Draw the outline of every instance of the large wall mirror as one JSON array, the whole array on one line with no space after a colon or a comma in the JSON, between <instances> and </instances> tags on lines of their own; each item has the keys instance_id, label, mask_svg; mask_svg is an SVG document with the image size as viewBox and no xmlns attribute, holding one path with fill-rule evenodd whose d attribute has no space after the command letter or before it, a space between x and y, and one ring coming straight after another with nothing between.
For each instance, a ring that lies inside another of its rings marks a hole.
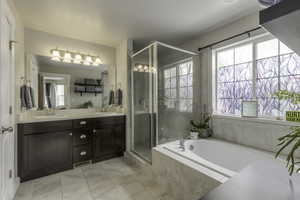
<instances>
[{"instance_id":1,"label":"large wall mirror","mask_svg":"<svg viewBox=\"0 0 300 200\"><path fill-rule=\"evenodd\" d=\"M108 78L107 67L102 64L96 66L92 65L86 65L83 63L76 64L72 62L68 63L55 60L51 57L38 55L26 54L26 78L24 78L24 84L31 88L32 94L31 102L27 105L28 101L25 94L21 97L25 103L23 106L27 109L67 109L88 108L93 107L95 108L102 107L107 104L108 99L107 95L109 87L108 84Z\"/></svg>"}]
</instances>

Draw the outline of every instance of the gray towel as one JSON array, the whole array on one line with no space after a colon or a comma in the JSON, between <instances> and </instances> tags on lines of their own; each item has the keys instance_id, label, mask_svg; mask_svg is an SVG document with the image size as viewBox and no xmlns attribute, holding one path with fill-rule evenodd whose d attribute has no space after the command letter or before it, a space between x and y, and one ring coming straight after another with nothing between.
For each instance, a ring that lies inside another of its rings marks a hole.
<instances>
[{"instance_id":1,"label":"gray towel","mask_svg":"<svg viewBox=\"0 0 300 200\"><path fill-rule=\"evenodd\" d=\"M114 91L112 90L110 91L109 100L109 105L113 105L114 103L114 97L115 99L114 95Z\"/></svg>"},{"instance_id":2,"label":"gray towel","mask_svg":"<svg viewBox=\"0 0 300 200\"><path fill-rule=\"evenodd\" d=\"M27 108L26 99L26 87L28 86L24 85L22 87L21 85L20 92L20 96L21 104L21 108Z\"/></svg>"},{"instance_id":3,"label":"gray towel","mask_svg":"<svg viewBox=\"0 0 300 200\"><path fill-rule=\"evenodd\" d=\"M32 108L36 107L35 106L34 92L33 88L32 87L28 88L30 89L30 94L31 98Z\"/></svg>"},{"instance_id":4,"label":"gray towel","mask_svg":"<svg viewBox=\"0 0 300 200\"><path fill-rule=\"evenodd\" d=\"M25 85L23 85L20 90L21 106L23 108L29 109L33 108L33 90L31 93L32 88L29 87Z\"/></svg>"},{"instance_id":5,"label":"gray towel","mask_svg":"<svg viewBox=\"0 0 300 200\"><path fill-rule=\"evenodd\" d=\"M118 105L122 105L123 99L123 93L121 89L118 89L117 92L117 101Z\"/></svg>"}]
</instances>

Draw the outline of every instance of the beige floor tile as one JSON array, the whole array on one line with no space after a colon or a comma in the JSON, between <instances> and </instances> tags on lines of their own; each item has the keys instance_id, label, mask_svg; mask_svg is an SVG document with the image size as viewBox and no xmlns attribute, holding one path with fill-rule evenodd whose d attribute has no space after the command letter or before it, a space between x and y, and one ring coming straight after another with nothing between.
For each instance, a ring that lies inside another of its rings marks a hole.
<instances>
[{"instance_id":1,"label":"beige floor tile","mask_svg":"<svg viewBox=\"0 0 300 200\"><path fill-rule=\"evenodd\" d=\"M160 200L164 194L152 179L152 178L149 174L137 168L132 167L123 161L123 159L114 159L85 166L71 170L66 171L56 174L31 181L27 182L21 184L14 200ZM161 200L172 200L165 197Z\"/></svg>"}]
</instances>

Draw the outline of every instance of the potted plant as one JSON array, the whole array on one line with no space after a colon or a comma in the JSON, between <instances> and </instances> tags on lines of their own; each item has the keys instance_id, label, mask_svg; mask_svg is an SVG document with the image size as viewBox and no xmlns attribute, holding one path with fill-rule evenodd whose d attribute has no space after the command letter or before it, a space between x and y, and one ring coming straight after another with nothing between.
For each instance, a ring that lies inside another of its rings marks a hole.
<instances>
[{"instance_id":1,"label":"potted plant","mask_svg":"<svg viewBox=\"0 0 300 200\"><path fill-rule=\"evenodd\" d=\"M300 168L297 168L296 164L300 164L300 162L295 160L295 154L296 150L300 147L300 126L295 126L290 128L290 132L286 135L282 137L278 138L279 143L278 145L280 148L276 154L276 158L281 154L283 150L289 147L291 149L290 150L286 158L287 163L287 167L290 175L292 175L295 171L299 172ZM279 100L290 100L292 104L296 104L294 105L300 104L300 94L298 93L291 92L284 90L285 91L280 91L276 93L275 92L275 96L279 98Z\"/></svg>"},{"instance_id":2,"label":"potted plant","mask_svg":"<svg viewBox=\"0 0 300 200\"><path fill-rule=\"evenodd\" d=\"M192 120L191 119L190 123L192 127L190 130L191 138L193 139L197 139L198 137L202 138L206 138L211 136L211 134L209 130L209 124L211 117L209 114L205 113L203 113L198 121Z\"/></svg>"}]
</instances>

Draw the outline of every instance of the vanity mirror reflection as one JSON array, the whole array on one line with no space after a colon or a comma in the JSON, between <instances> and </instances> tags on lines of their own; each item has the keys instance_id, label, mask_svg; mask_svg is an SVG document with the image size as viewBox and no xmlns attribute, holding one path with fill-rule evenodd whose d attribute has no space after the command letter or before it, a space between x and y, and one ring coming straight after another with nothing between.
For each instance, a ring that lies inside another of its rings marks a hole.
<instances>
[{"instance_id":1,"label":"vanity mirror reflection","mask_svg":"<svg viewBox=\"0 0 300 200\"><path fill-rule=\"evenodd\" d=\"M78 62L67 60L62 60L65 58L58 58L38 55L26 54L26 76L23 81L31 90L31 94L27 95L21 95L21 102L23 102L22 107L27 110L60 109L98 108L102 107L108 104L108 94L109 92L107 66L98 62L101 62L95 58L91 57L90 63ZM28 100L26 97L32 95L32 103L28 105Z\"/></svg>"}]
</instances>

